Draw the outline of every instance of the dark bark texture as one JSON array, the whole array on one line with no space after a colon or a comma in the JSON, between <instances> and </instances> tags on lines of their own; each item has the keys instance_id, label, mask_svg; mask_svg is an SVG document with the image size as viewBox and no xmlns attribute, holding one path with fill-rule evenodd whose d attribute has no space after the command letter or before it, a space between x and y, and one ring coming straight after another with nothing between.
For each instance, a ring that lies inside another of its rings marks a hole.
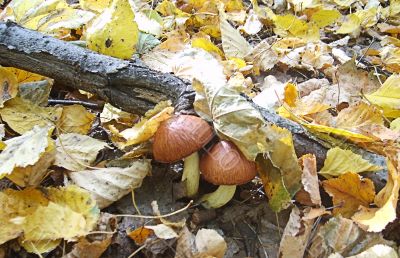
<instances>
[{"instance_id":1,"label":"dark bark texture","mask_svg":"<svg viewBox=\"0 0 400 258\"><path fill-rule=\"evenodd\" d=\"M15 67L53 78L58 85L81 89L95 94L114 105L127 111L142 114L159 102L168 99L172 100L177 111L191 113L194 93L189 83L171 74L166 74L150 69L139 61L127 61L99 54L84 48L42 34L38 32L23 28L11 22L0 22L0 65ZM323 142L316 138L301 126L293 122L283 118L272 112L262 108L253 103L263 116L267 122L286 128L292 132L296 151L299 156L308 153L315 153L320 168L325 158L328 146ZM352 150L377 165L385 167L385 157L375 154L354 146ZM369 173L368 177L372 179L378 189L382 188L386 180L386 169L376 173Z\"/></svg>"}]
</instances>

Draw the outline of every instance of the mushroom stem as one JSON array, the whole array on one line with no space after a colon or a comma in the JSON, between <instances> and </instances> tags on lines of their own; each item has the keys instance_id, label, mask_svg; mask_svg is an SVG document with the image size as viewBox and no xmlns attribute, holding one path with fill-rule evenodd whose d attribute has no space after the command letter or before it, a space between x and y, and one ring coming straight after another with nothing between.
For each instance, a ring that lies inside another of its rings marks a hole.
<instances>
[{"instance_id":1,"label":"mushroom stem","mask_svg":"<svg viewBox=\"0 0 400 258\"><path fill-rule=\"evenodd\" d=\"M208 209L213 208L218 208L223 206L229 202L233 197L236 190L236 185L220 185L217 190L211 193L207 194L206 194L199 200L201 201L203 206Z\"/></svg>"},{"instance_id":2,"label":"mushroom stem","mask_svg":"<svg viewBox=\"0 0 400 258\"><path fill-rule=\"evenodd\" d=\"M197 151L186 158L184 160L184 168L182 177L182 181L185 181L186 189L186 193L188 197L191 197L197 194L199 186L200 175L199 164L199 155Z\"/></svg>"}]
</instances>

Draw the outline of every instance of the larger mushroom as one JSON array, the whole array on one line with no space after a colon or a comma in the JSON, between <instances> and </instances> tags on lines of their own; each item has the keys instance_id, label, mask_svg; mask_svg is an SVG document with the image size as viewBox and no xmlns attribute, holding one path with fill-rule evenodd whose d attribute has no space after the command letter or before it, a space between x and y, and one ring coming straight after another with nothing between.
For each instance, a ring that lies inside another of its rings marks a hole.
<instances>
[{"instance_id":1,"label":"larger mushroom","mask_svg":"<svg viewBox=\"0 0 400 258\"><path fill-rule=\"evenodd\" d=\"M215 185L239 185L244 184L252 180L256 175L257 171L255 162L249 161L232 142L226 141L220 141L211 148L202 158L200 162L200 170L204 179L209 182Z\"/></svg>"},{"instance_id":2,"label":"larger mushroom","mask_svg":"<svg viewBox=\"0 0 400 258\"><path fill-rule=\"evenodd\" d=\"M164 163L170 163L178 161L196 152L211 140L213 136L213 130L206 121L198 117L190 115L177 115L161 123L157 131L154 136L153 149L154 160Z\"/></svg>"}]
</instances>

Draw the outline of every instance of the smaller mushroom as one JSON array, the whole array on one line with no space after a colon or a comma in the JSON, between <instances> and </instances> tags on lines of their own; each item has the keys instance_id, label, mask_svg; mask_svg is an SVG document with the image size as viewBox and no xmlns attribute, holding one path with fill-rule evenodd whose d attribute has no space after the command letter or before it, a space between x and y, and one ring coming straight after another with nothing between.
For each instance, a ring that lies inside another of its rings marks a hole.
<instances>
[{"instance_id":1,"label":"smaller mushroom","mask_svg":"<svg viewBox=\"0 0 400 258\"><path fill-rule=\"evenodd\" d=\"M215 185L239 185L244 184L252 180L256 175L257 171L255 162L249 161L233 143L228 141L220 141L211 148L210 151L203 156L200 161L200 170L204 179L209 182Z\"/></svg>"},{"instance_id":2,"label":"smaller mushroom","mask_svg":"<svg viewBox=\"0 0 400 258\"><path fill-rule=\"evenodd\" d=\"M196 152L211 140L213 136L213 130L207 122L197 116L187 115L177 115L161 123L157 131L154 136L153 149L154 160L164 163L170 163L178 161Z\"/></svg>"}]
</instances>

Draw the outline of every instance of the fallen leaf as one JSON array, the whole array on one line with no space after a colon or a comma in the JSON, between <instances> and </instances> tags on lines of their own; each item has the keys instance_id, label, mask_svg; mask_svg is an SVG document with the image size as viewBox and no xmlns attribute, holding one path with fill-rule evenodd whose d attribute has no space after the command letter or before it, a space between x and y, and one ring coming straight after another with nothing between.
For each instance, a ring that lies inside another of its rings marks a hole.
<instances>
[{"instance_id":1,"label":"fallen leaf","mask_svg":"<svg viewBox=\"0 0 400 258\"><path fill-rule=\"evenodd\" d=\"M4 102L15 97L17 95L18 91L18 84L16 76L6 68L2 67L0 67L0 108L4 107Z\"/></svg>"},{"instance_id":2,"label":"fallen leaf","mask_svg":"<svg viewBox=\"0 0 400 258\"><path fill-rule=\"evenodd\" d=\"M102 111L100 115L100 120L102 124L107 124L112 122L115 121L116 123L128 126L132 126L137 117L136 115L126 112L120 109L115 107L108 103L107 102L104 106Z\"/></svg>"},{"instance_id":3,"label":"fallen leaf","mask_svg":"<svg viewBox=\"0 0 400 258\"><path fill-rule=\"evenodd\" d=\"M40 107L30 102L17 97L6 103L4 108L0 109L0 114L2 118L12 129L20 134L26 133L32 129L36 125L41 127L48 126L54 126L61 116L62 108L50 107Z\"/></svg>"},{"instance_id":4,"label":"fallen leaf","mask_svg":"<svg viewBox=\"0 0 400 258\"><path fill-rule=\"evenodd\" d=\"M56 142L56 153L54 165L58 166L63 167L71 171L77 171L82 170L91 165L95 160L99 151L104 148L108 146L107 143L98 140L85 135L78 134L72 133L66 134L60 134Z\"/></svg>"},{"instance_id":5,"label":"fallen leaf","mask_svg":"<svg viewBox=\"0 0 400 258\"><path fill-rule=\"evenodd\" d=\"M395 162L393 157L387 161L388 173L388 177L387 182L385 186L375 197L374 203L379 207L377 208L371 208L361 207L361 210L355 214L352 218L360 227L369 232L380 232L385 228L387 224L393 221L396 217L396 208L398 199L399 185L398 167L399 166L395 167Z\"/></svg>"},{"instance_id":6,"label":"fallen leaf","mask_svg":"<svg viewBox=\"0 0 400 258\"><path fill-rule=\"evenodd\" d=\"M20 83L19 86L19 96L24 99L29 101L39 106L47 106L48 102L49 95L52 87L53 81L51 80L43 80L41 81L37 81L24 83Z\"/></svg>"},{"instance_id":7,"label":"fallen leaf","mask_svg":"<svg viewBox=\"0 0 400 258\"><path fill-rule=\"evenodd\" d=\"M54 159L55 151L54 141L50 137L53 129L48 127L40 127L36 126L33 129L18 137L15 137L5 141L6 146L0 155L0 178L6 176L8 177L17 184L23 187L27 185L35 186L38 185L46 174L48 168L52 163Z\"/></svg>"},{"instance_id":8,"label":"fallen leaf","mask_svg":"<svg viewBox=\"0 0 400 258\"><path fill-rule=\"evenodd\" d=\"M370 94L366 95L366 98L372 103L379 106L383 109L385 116L389 117L396 118L400 116L400 93L399 89L400 85L398 82L400 78L400 75L393 74L388 78L378 90Z\"/></svg>"},{"instance_id":9,"label":"fallen leaf","mask_svg":"<svg viewBox=\"0 0 400 258\"><path fill-rule=\"evenodd\" d=\"M279 257L283 257L300 258L304 257L304 253L308 244L308 240L311 235L314 221L314 219L306 220L302 217L303 213L298 207L294 206L290 214L289 220L286 225L280 242L279 251Z\"/></svg>"},{"instance_id":10,"label":"fallen leaf","mask_svg":"<svg viewBox=\"0 0 400 258\"><path fill-rule=\"evenodd\" d=\"M136 22L134 21L135 17L128 0L113 0L110 6L103 11L100 15L96 17L92 23L88 26L86 34L88 48L95 51L108 55L124 59L129 59L135 52L136 45L138 40L139 32Z\"/></svg>"},{"instance_id":11,"label":"fallen leaf","mask_svg":"<svg viewBox=\"0 0 400 258\"><path fill-rule=\"evenodd\" d=\"M397 251L393 248L389 246L380 244L377 244L358 254L356 255L346 257L349 258L367 258L371 257L382 258L397 258L399 257Z\"/></svg>"},{"instance_id":12,"label":"fallen leaf","mask_svg":"<svg viewBox=\"0 0 400 258\"><path fill-rule=\"evenodd\" d=\"M174 111L174 108L169 106L172 103L168 101L166 102L159 102L154 109L147 112L140 122L134 125L134 127L126 129L120 132L113 126L109 126L110 131L117 137L121 137L124 141L119 141L115 138L116 137L112 138L114 142L120 149L124 149L125 147L138 144L146 141L150 139L156 132L160 124L171 117Z\"/></svg>"},{"instance_id":13,"label":"fallen leaf","mask_svg":"<svg viewBox=\"0 0 400 258\"><path fill-rule=\"evenodd\" d=\"M220 17L220 22L221 36L222 46L224 53L226 57L233 57L244 58L247 54L251 52L252 49L250 45L246 40L240 33L238 30L233 27L222 17Z\"/></svg>"},{"instance_id":14,"label":"fallen leaf","mask_svg":"<svg viewBox=\"0 0 400 258\"><path fill-rule=\"evenodd\" d=\"M353 105L340 111L336 119L336 127L356 132L359 132L358 128L371 125L384 125L383 117L380 111L376 108L363 102L358 103Z\"/></svg>"},{"instance_id":15,"label":"fallen leaf","mask_svg":"<svg viewBox=\"0 0 400 258\"><path fill-rule=\"evenodd\" d=\"M322 168L318 173L326 178L330 178L334 176L339 176L347 172L359 173L369 171L376 171L382 169L381 167L375 165L364 159L359 155L354 153L350 150L344 150L338 147L334 147L336 148L328 149L327 156L324 162L324 166Z\"/></svg>"},{"instance_id":16,"label":"fallen leaf","mask_svg":"<svg viewBox=\"0 0 400 258\"><path fill-rule=\"evenodd\" d=\"M329 219L325 224L320 226L316 231L316 235L311 242L311 246L307 249L308 253L307 258L320 257L327 257L333 253L338 253L346 257L357 254L377 244L383 244L391 246L396 246L393 242L384 239L382 234L374 233L369 233L364 231L355 224L352 220L344 218L340 216L336 216Z\"/></svg>"},{"instance_id":17,"label":"fallen leaf","mask_svg":"<svg viewBox=\"0 0 400 258\"><path fill-rule=\"evenodd\" d=\"M161 239L165 239L177 238L178 236L176 232L170 227L164 224L157 224L159 225L149 226L144 226L144 228L152 230L157 237Z\"/></svg>"},{"instance_id":18,"label":"fallen leaf","mask_svg":"<svg viewBox=\"0 0 400 258\"><path fill-rule=\"evenodd\" d=\"M17 237L23 233L21 237L21 241L40 241L39 243L46 245L51 242L62 238L73 241L77 237L86 235L95 225L99 215L99 211L96 207L95 203L90 197L89 193L75 186L70 186L62 188L46 188L46 193L36 189L30 188L21 191L8 189L0 193L0 197L3 211L0 216L3 223L1 227L2 235L0 242L3 243ZM56 247L53 243L51 246Z\"/></svg>"},{"instance_id":19,"label":"fallen leaf","mask_svg":"<svg viewBox=\"0 0 400 258\"><path fill-rule=\"evenodd\" d=\"M89 191L101 209L106 207L118 200L136 188L140 187L144 177L148 175L151 170L150 160L135 160L130 166L125 168L113 167L91 170L85 170L69 173L69 176L75 184Z\"/></svg>"},{"instance_id":20,"label":"fallen leaf","mask_svg":"<svg viewBox=\"0 0 400 258\"><path fill-rule=\"evenodd\" d=\"M306 154L299 159L302 169L302 177L301 181L303 186L302 188L306 193L306 202L312 206L321 206L321 199L319 189L319 184L317 172L316 157L312 154ZM296 199L297 201L297 194Z\"/></svg>"},{"instance_id":21,"label":"fallen leaf","mask_svg":"<svg viewBox=\"0 0 400 258\"><path fill-rule=\"evenodd\" d=\"M263 25L260 21L257 14L252 10L250 10L247 17L246 21L244 25L239 27L239 29L241 29L245 32L250 35L252 35L256 34L262 29Z\"/></svg>"},{"instance_id":22,"label":"fallen leaf","mask_svg":"<svg viewBox=\"0 0 400 258\"><path fill-rule=\"evenodd\" d=\"M375 194L375 190L373 182L369 178L362 179L358 174L349 172L342 175L337 178L329 179L322 182L323 186L325 190L333 199L333 205L336 207L332 210L334 215L340 214L345 217L350 218L358 210L360 206L368 207L374 200Z\"/></svg>"},{"instance_id":23,"label":"fallen leaf","mask_svg":"<svg viewBox=\"0 0 400 258\"><path fill-rule=\"evenodd\" d=\"M251 52L246 55L245 60L253 62L254 69L256 74L260 72L261 71L268 71L271 69L278 63L279 59L277 53L273 50L271 45L269 44L267 40L263 40L254 47Z\"/></svg>"},{"instance_id":24,"label":"fallen leaf","mask_svg":"<svg viewBox=\"0 0 400 258\"><path fill-rule=\"evenodd\" d=\"M143 245L148 238L152 235L154 231L151 229L149 229L144 227L140 227L136 229L127 233L128 236L133 240L134 240L136 245Z\"/></svg>"},{"instance_id":25,"label":"fallen leaf","mask_svg":"<svg viewBox=\"0 0 400 258\"><path fill-rule=\"evenodd\" d=\"M223 237L218 234L215 230L211 229L200 229L197 233L195 239L195 244L199 254L206 256L206 255L218 258L220 258L224 257L224 255L227 249L227 245Z\"/></svg>"},{"instance_id":26,"label":"fallen leaf","mask_svg":"<svg viewBox=\"0 0 400 258\"><path fill-rule=\"evenodd\" d=\"M70 252L63 256L63 258L100 258L101 256L107 249L110 245L112 241L112 237L107 237L107 238L90 242L85 238L81 238L74 246L72 250Z\"/></svg>"},{"instance_id":27,"label":"fallen leaf","mask_svg":"<svg viewBox=\"0 0 400 258\"><path fill-rule=\"evenodd\" d=\"M61 116L58 123L58 129L63 133L68 133L87 134L89 131L96 116L90 112L86 110L86 108L81 105L71 105L69 106L64 106L62 112Z\"/></svg>"}]
</instances>

